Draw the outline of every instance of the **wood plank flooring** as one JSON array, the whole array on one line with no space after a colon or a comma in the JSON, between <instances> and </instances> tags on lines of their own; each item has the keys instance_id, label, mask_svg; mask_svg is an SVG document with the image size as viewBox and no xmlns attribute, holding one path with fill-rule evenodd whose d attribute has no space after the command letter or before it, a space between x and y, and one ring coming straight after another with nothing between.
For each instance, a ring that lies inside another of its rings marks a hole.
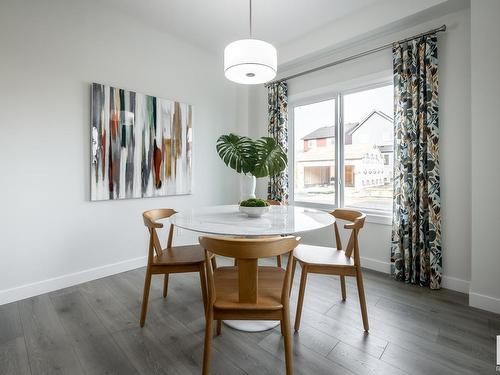
<instances>
[{"instance_id":1,"label":"wood plank flooring","mask_svg":"<svg viewBox=\"0 0 500 375\"><path fill-rule=\"evenodd\" d=\"M47 294L0 306L0 374L146 374L200 374L203 348L204 320L198 274L171 275L168 298L162 299L162 276L153 277L149 308L145 328L139 328L139 316L145 269L138 269ZM354 279L347 277L347 301L341 302L339 280L335 277L309 274L300 333L294 334L294 361L296 374L388 374L392 375L423 374L495 374L496 336L500 334L500 316L468 307L466 295L448 290L434 291L393 281L389 276L365 270L364 275L370 325L370 334L364 334ZM283 340L278 327L270 331L255 333L240 332L223 325L222 336L215 337L211 374L285 374ZM299 275L295 275L291 301L293 327ZM230 260L220 259L218 264L229 264Z\"/></svg>"}]
</instances>

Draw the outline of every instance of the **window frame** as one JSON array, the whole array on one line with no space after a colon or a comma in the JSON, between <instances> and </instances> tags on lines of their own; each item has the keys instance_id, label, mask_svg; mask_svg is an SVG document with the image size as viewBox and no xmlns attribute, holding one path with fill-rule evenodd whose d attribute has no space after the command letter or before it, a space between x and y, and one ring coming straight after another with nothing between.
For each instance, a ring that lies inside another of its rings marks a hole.
<instances>
[{"instance_id":1,"label":"window frame","mask_svg":"<svg viewBox=\"0 0 500 375\"><path fill-rule=\"evenodd\" d=\"M293 140L288 144L289 176L289 201L295 205L299 206L331 211L338 206L339 179L336 177L335 192L335 204L329 204L300 201L295 201L295 138L294 115L295 107L307 105L330 100L335 100L335 110L336 116L334 125L336 130L338 127L338 92L329 92L321 95L314 95L308 96L302 99L293 101L288 103L289 111L289 124L288 139ZM336 154L335 167L336 176L338 176L338 159ZM335 144L335 151L337 155L337 138Z\"/></svg>"},{"instance_id":2,"label":"window frame","mask_svg":"<svg viewBox=\"0 0 500 375\"><path fill-rule=\"evenodd\" d=\"M356 93L386 86L393 85L392 79L385 79L372 83L359 85L353 85L339 90L331 89L321 94L301 96L300 99L290 100L288 104L289 112L289 139L293 141L289 143L288 151L289 169L289 201L293 204L298 206L314 208L327 211L330 211L338 207L360 209L368 215L369 221L384 224L390 224L390 219L392 216L392 210L380 210L372 208L364 208L344 206L345 193L344 190L345 170L344 157L344 149L345 145L343 113L344 109L344 96ZM295 125L294 116L295 108L328 100L335 100L335 169L336 173L335 194L335 202L329 204L300 201L295 201Z\"/></svg>"}]
</instances>

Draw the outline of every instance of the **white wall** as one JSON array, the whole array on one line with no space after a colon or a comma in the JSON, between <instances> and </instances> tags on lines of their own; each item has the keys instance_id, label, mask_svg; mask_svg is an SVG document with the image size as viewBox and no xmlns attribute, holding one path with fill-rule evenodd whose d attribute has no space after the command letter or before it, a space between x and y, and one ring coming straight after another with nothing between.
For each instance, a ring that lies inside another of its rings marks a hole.
<instances>
[{"instance_id":1,"label":"white wall","mask_svg":"<svg viewBox=\"0 0 500 375\"><path fill-rule=\"evenodd\" d=\"M469 69L470 49L469 39L470 35L469 10L465 9L448 15L372 39L365 43L358 43L351 48L344 48L330 54L329 58L316 63L306 62L304 66L310 66L324 63L419 33L444 24L447 24L447 31L438 36L439 70L440 126L440 152L442 211L442 234L444 287L468 293L470 276L470 141L470 73ZM290 101L299 100L312 95L320 95L333 90L340 90L356 85L392 79L392 62L391 49L361 59L289 81L289 93ZM367 223L360 237L364 266L383 272L389 272L391 227L376 220ZM263 135L266 131L266 91L261 87L255 87L249 94L250 113L264 113L260 116L254 115L249 122L251 135ZM331 231L327 229L302 235L304 242L322 245L332 243L333 239ZM264 184L260 184L259 194L265 194ZM301 71L300 66L295 66L292 72ZM288 72L281 71L280 76L286 76ZM390 219L384 221L389 224Z\"/></svg>"},{"instance_id":2,"label":"white wall","mask_svg":"<svg viewBox=\"0 0 500 375\"><path fill-rule=\"evenodd\" d=\"M310 54L320 54L329 49L334 45L346 45L351 44L353 40L365 39L376 33L389 28L408 17L422 12L440 12L444 8L460 7L463 0L450 0L456 4L448 4L449 0L386 0L382 2L376 2L325 25L279 47L279 64L285 64L299 60L305 61L304 56Z\"/></svg>"},{"instance_id":3,"label":"white wall","mask_svg":"<svg viewBox=\"0 0 500 375\"><path fill-rule=\"evenodd\" d=\"M500 123L498 113L500 78L499 64L500 58L500 45L498 39L500 32L500 2L496 0L472 0L471 5L471 70L472 104L471 110L472 130L471 134L472 146L472 272L470 298L470 305L500 313L500 250L498 233L500 226L500 201L499 196L500 176L498 172L498 145L500 138Z\"/></svg>"},{"instance_id":4,"label":"white wall","mask_svg":"<svg viewBox=\"0 0 500 375\"><path fill-rule=\"evenodd\" d=\"M146 231L142 224L141 213L149 208L170 207L177 209L195 206L235 202L238 196L236 175L219 160L215 152L215 142L219 134L230 131L243 132L247 129L247 93L223 78L221 56L211 56L171 36L157 32L114 9L107 8L96 0L3 0L0 4L0 278L0 304L144 264L147 244ZM188 196L101 202L89 202L89 141L90 83L94 81L190 103L194 106L194 173L193 194ZM186 233L179 238L180 242L189 242L195 237Z\"/></svg>"}]
</instances>

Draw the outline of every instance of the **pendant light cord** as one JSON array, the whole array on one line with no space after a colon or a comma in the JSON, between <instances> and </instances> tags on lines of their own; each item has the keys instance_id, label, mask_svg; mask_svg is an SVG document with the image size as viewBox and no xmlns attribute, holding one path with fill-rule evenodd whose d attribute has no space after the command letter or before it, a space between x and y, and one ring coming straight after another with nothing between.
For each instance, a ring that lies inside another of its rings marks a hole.
<instances>
[{"instance_id":1,"label":"pendant light cord","mask_svg":"<svg viewBox=\"0 0 500 375\"><path fill-rule=\"evenodd\" d=\"M250 36L250 40L252 37L252 0L249 0L249 24Z\"/></svg>"}]
</instances>

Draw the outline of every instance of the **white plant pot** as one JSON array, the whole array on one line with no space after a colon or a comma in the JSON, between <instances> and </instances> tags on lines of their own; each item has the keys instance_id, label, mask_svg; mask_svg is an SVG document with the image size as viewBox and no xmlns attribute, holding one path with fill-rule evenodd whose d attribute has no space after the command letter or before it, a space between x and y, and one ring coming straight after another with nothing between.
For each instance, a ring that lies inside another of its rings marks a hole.
<instances>
[{"instance_id":1,"label":"white plant pot","mask_svg":"<svg viewBox=\"0 0 500 375\"><path fill-rule=\"evenodd\" d=\"M240 201L246 200L252 198L256 198L255 194L256 184L256 177L251 175L240 174Z\"/></svg>"}]
</instances>

